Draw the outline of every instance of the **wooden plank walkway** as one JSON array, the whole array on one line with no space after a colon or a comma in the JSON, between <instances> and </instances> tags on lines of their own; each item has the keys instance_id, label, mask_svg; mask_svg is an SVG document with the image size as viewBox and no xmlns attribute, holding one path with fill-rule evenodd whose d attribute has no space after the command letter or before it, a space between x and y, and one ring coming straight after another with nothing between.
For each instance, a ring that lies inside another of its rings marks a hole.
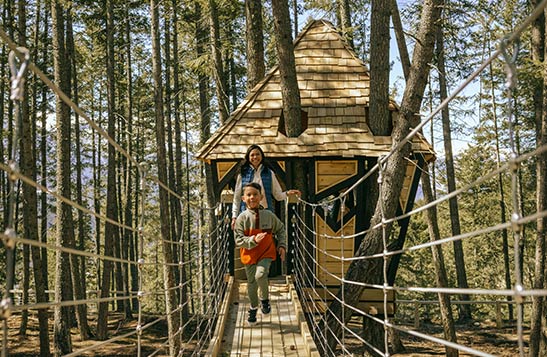
<instances>
[{"instance_id":1,"label":"wooden plank walkway","mask_svg":"<svg viewBox=\"0 0 547 357\"><path fill-rule=\"evenodd\" d=\"M302 335L300 323L297 316L297 309L293 303L288 282L284 279L270 279L270 301L272 309L270 315L263 315L259 309L257 316L258 324L251 326L247 323L247 312L249 308L249 302L246 292L247 282L234 282L233 293L220 349L220 356L248 357L269 356L310 356L309 350L306 346L310 339Z\"/></svg>"}]
</instances>

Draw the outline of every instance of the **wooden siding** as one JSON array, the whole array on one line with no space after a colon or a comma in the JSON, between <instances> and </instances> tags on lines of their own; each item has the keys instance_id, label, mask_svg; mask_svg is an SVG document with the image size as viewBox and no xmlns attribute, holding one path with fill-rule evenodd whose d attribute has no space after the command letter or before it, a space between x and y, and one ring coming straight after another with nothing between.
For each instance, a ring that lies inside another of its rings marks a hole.
<instances>
[{"instance_id":1,"label":"wooden siding","mask_svg":"<svg viewBox=\"0 0 547 357\"><path fill-rule=\"evenodd\" d=\"M325 190L357 174L357 168L358 164L356 160L328 161L315 161L316 184L315 191L316 194Z\"/></svg>"},{"instance_id":2,"label":"wooden siding","mask_svg":"<svg viewBox=\"0 0 547 357\"><path fill-rule=\"evenodd\" d=\"M316 244L316 261L317 263L315 267L316 273L321 284L330 285L340 285L339 279L344 275L350 263L341 261L339 258L344 257L352 257L354 253L354 238L331 238L334 237L342 237L342 235L350 235L354 234L355 228L355 217L352 217L339 231L335 232L329 226L320 216L316 216L316 229L317 233Z\"/></svg>"},{"instance_id":3,"label":"wooden siding","mask_svg":"<svg viewBox=\"0 0 547 357\"><path fill-rule=\"evenodd\" d=\"M361 294L357 308L362 311L368 314L375 315L384 313L384 294L383 290L379 289L365 288ZM313 288L303 288L304 292L302 298L304 300L310 300L316 303L314 307L318 311L305 311L308 312L315 312L324 313L329 304L334 300L334 296L338 293L339 288L324 288L317 287ZM389 290L386 297L387 307L387 314L390 316L394 315L396 306L395 303L395 290ZM307 307L311 306L308 304L303 304L303 306Z\"/></svg>"},{"instance_id":4,"label":"wooden siding","mask_svg":"<svg viewBox=\"0 0 547 357\"><path fill-rule=\"evenodd\" d=\"M416 172L418 163L417 160L413 160L406 164L406 169L402 188L399 200L402 209L405 210L408 202L412 184L415 172Z\"/></svg>"},{"instance_id":5,"label":"wooden siding","mask_svg":"<svg viewBox=\"0 0 547 357\"><path fill-rule=\"evenodd\" d=\"M216 164L217 168L217 172L218 182L222 181L222 180L227 173L238 163L236 162L217 162Z\"/></svg>"}]
</instances>

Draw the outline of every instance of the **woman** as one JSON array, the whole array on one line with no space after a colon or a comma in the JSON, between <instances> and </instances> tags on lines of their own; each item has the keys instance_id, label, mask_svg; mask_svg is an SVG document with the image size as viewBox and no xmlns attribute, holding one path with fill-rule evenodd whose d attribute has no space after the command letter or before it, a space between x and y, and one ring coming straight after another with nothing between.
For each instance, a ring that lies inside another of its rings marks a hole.
<instances>
[{"instance_id":1,"label":"woman","mask_svg":"<svg viewBox=\"0 0 547 357\"><path fill-rule=\"evenodd\" d=\"M279 201L285 200L288 194L295 194L300 195L300 190L289 190L284 193L273 171L264 165L265 156L263 150L257 145L251 145L247 150L240 174L237 177L234 192L232 211L232 229L234 228L236 219L241 211L245 211L245 206L241 199L242 193L242 187L251 182L255 182L261 185L265 192L262 192L261 206L273 212L274 209L272 200L272 196Z\"/></svg>"}]
</instances>

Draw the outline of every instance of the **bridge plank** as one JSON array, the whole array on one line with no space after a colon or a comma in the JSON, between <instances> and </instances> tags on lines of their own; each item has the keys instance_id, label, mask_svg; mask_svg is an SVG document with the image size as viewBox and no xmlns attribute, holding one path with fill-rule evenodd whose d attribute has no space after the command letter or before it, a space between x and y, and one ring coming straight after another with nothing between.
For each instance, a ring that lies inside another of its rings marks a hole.
<instances>
[{"instance_id":1,"label":"bridge plank","mask_svg":"<svg viewBox=\"0 0 547 357\"><path fill-rule=\"evenodd\" d=\"M283 344L285 347L284 351L286 356L298 356L298 344L301 343L300 326L299 326L295 308L289 300L284 300L278 302L278 321L281 331L280 335L283 339ZM287 293L290 293L287 288Z\"/></svg>"},{"instance_id":2,"label":"bridge plank","mask_svg":"<svg viewBox=\"0 0 547 357\"><path fill-rule=\"evenodd\" d=\"M257 356L307 356L304 340L300 332L300 327L296 316L296 312L292 303L288 285L285 280L271 280L270 285L270 297L272 309L270 315L264 315L259 311L257 315L258 324L250 327L247 322L247 311L249 307L249 302L246 293L246 282L238 281L231 306L229 316L224 333L222 345L220 349L220 355L238 357L247 356L252 357Z\"/></svg>"}]
</instances>

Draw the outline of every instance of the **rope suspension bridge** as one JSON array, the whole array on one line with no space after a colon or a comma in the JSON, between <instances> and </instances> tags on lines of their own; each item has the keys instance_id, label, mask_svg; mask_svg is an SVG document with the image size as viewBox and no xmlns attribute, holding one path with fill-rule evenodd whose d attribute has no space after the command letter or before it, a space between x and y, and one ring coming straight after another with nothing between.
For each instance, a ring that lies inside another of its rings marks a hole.
<instances>
[{"instance_id":1,"label":"rope suspension bridge","mask_svg":"<svg viewBox=\"0 0 547 357\"><path fill-rule=\"evenodd\" d=\"M291 342L286 338L280 341L294 347L272 345L270 353L288 355L319 355L319 350L328 355L355 355L354 344L365 345L377 355L388 356L391 345L390 336L395 332L476 356L495 356L475 345L470 346L413 328L396 317L396 306L420 302L396 300L396 293L437 294L451 296L471 295L472 301L459 303L514 305L516 311L515 334L518 354L525 357L527 344L525 330L530 306L526 298L547 296L547 289L532 289L522 281L521 262L523 258L520 246L522 227L547 217L545 209L525 215L520 209L518 187L519 169L524 163L538 159L547 152L547 145L539 145L531 152L519 154L514 139L515 117L511 97L516 84L516 59L508 48L543 10L547 1L543 2L513 33L503 39L499 50L494 53L442 103L371 169L340 195L320 202L300 201L286 205L285 224L293 236L290 251L290 278L286 281L274 280L280 302L286 298L290 301L284 311L301 331L289 331L296 336ZM98 134L132 164L132 175L140 181L139 218L136 224L120 223L75 201L23 174L18 167L20 128L15 125L10 163L0 163L0 169L6 172L10 182L9 218L4 232L0 234L6 253L6 279L0 309L0 318L3 322L2 357L12 354L12 341L18 333L12 319L26 311L53 311L63 308L85 306L94 314L101 304L136 303L137 317L109 330L109 337L104 340L73 341L73 351L64 356L93 355L106 353L145 356L169 355L174 349L177 356L226 354L241 356L256 353L245 349L243 335L253 332L238 317L232 327L241 330L232 333L235 343L227 343L224 330L232 308L232 318L246 309L243 294L237 304L227 304L236 299L238 285L230 275L231 236L229 203L219 202L216 207L206 208L182 196L152 174L149 169L106 132L33 64L26 50L19 47L0 29L0 36L13 52L10 56L12 98L16 114L20 113L19 104L23 97L23 85L26 72L30 70ZM385 167L391 155L408 143L493 62L501 57L507 62L507 118L510 152L506 163L489 172L482 172L479 178L467 185L403 214L394 217L382 216L380 223L365 230L350 234L344 234L345 221L341 213L341 235L332 235L316 222L327 222L331 206L347 207L358 195L354 191L375 173L379 178L378 188L381 196ZM495 287L465 288L413 286L399 286L388 281L389 262L393 257L439 248L457 241L470 241L490 233L506 231L513 232L513 287L507 290ZM25 247L45 249L51 254L69 254L91 262L96 266L105 261L138 269L138 286L133 291L110 291L110 296L104 297L90 290L84 299L63 300L59 294L40 302L36 294L25 301L19 297L15 282L19 274L15 269L15 249ZM66 246L30 239L16 229L17 193L18 182L28 185L104 224L108 223L132 234L138 247L138 255L132 259L109 256L73 246ZM457 235L394 249L389 246L390 225L437 207L502 174L511 176L511 220ZM183 231L170 241L161 243L154 232L160 231L159 223L149 219L144 203L158 201L158 190L165 190L180 208L181 215L196 222L195 232ZM351 263L379 258L383 261L381 283L371 284L346 279L345 275ZM382 252L366 256L353 256L353 239L365 237L372 230L382 230ZM383 350L367 341L355 327L356 322L367 319L381 325L385 334ZM357 305L346 305L343 292L349 284L380 292L375 299L368 298ZM166 266L178 270L177 281L171 286L151 288L149 281L158 281L158 270ZM165 262L149 246L171 245L178 260ZM177 316L180 324L170 337L165 326L159 329L166 333L158 339L158 326L164 326L170 316ZM343 306L342 313L349 309L354 317L338 320L329 307L334 302ZM168 311L164 299L171 291L176 291L178 304ZM340 254L331 252L330 242L337 242ZM327 342L333 336L338 340L334 351ZM209 212L214 212L214 220L208 223L201 217L210 217ZM337 334L331 322L337 320L341 335ZM302 351L297 345L304 341L307 347ZM483 297L500 297L495 302ZM336 265L338 272L329 268L329 264ZM151 182L158 185L157 190L150 187ZM266 355L264 348L253 346ZM271 343L271 335L263 334Z\"/></svg>"}]
</instances>

